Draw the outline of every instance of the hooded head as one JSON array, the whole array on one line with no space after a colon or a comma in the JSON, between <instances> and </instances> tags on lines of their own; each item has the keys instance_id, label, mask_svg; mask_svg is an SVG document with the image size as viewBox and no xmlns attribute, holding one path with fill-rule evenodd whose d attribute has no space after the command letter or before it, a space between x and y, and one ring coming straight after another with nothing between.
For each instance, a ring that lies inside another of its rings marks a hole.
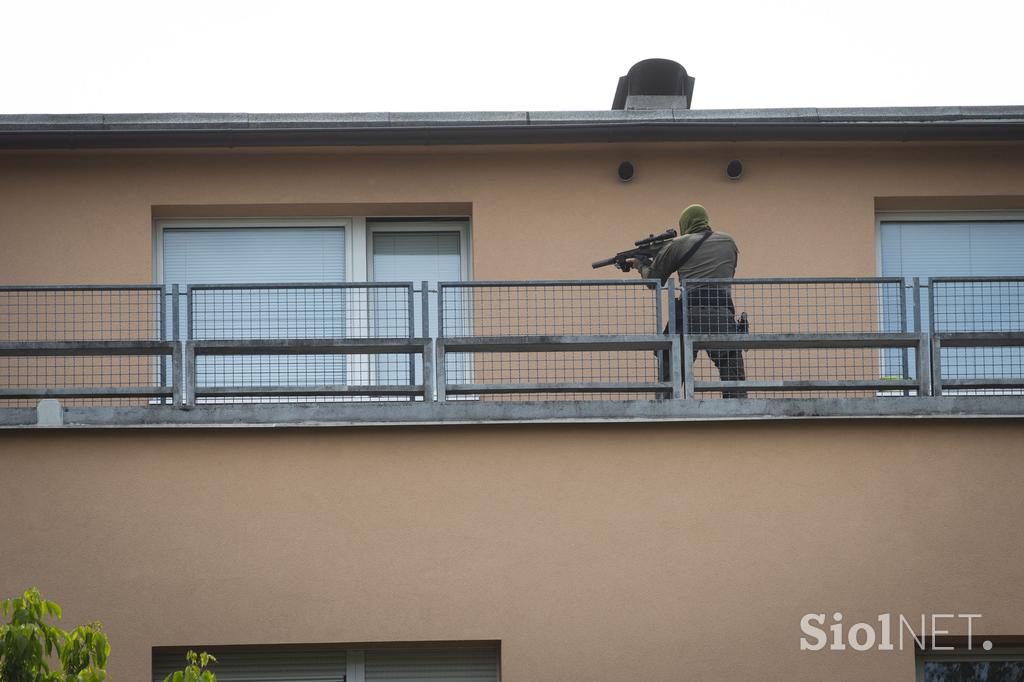
<instances>
[{"instance_id":1,"label":"hooded head","mask_svg":"<svg viewBox=\"0 0 1024 682\"><path fill-rule=\"evenodd\" d=\"M687 207L680 216L679 222L680 234L683 235L710 230L709 218L706 210L702 205L694 204Z\"/></svg>"}]
</instances>

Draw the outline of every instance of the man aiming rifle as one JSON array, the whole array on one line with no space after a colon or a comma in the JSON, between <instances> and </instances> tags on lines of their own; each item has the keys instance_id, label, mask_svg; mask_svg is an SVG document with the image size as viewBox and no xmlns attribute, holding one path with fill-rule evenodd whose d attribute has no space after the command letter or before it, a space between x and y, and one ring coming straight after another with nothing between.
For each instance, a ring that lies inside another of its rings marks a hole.
<instances>
[{"instance_id":1,"label":"man aiming rifle","mask_svg":"<svg viewBox=\"0 0 1024 682\"><path fill-rule=\"evenodd\" d=\"M636 268L643 279L659 279L663 285L675 272L681 280L687 280L688 332L695 334L718 333L738 333L745 330L736 320L736 314L729 287L718 284L702 284L697 280L711 278L734 278L738 258L738 247L729 235L711 230L707 212L703 206L695 204L686 208L679 219L680 236L664 238L667 233L636 242L636 253L624 252L611 259L593 264L594 268L613 263L625 272ZM746 378L741 350L720 350L708 349L707 353L716 366L722 381L742 381ZM722 392L724 398L746 398L746 391L739 389L727 389ZM675 300L677 332L682 333L682 300Z\"/></svg>"}]
</instances>

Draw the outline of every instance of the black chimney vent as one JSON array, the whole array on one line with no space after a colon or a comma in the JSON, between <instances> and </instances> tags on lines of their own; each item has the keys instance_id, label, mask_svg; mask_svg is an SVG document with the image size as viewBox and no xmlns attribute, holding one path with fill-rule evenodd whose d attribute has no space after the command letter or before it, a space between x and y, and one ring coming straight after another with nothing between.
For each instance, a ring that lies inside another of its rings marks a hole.
<instances>
[{"instance_id":1,"label":"black chimney vent","mask_svg":"<svg viewBox=\"0 0 1024 682\"><path fill-rule=\"evenodd\" d=\"M695 79L689 76L684 67L675 61L664 59L648 59L636 63L625 76L620 77L614 99L612 109L653 109L690 108Z\"/></svg>"}]
</instances>

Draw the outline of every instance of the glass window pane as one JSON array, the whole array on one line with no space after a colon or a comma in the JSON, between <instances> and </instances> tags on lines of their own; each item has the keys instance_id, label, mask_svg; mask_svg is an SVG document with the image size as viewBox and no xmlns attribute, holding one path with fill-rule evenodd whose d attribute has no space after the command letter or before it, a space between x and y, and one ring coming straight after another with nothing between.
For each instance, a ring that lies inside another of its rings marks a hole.
<instances>
[{"instance_id":1,"label":"glass window pane","mask_svg":"<svg viewBox=\"0 0 1024 682\"><path fill-rule=\"evenodd\" d=\"M436 290L438 281L460 281L462 277L461 233L457 231L380 231L372 232L373 272L375 281L412 281L417 285L425 279L430 288ZM408 383L411 370L417 379L412 383L420 383L422 374L421 361L418 357L414 362L403 362L399 356L380 356L377 363L379 382L385 384ZM430 298L429 330L432 337L438 335L437 294L431 293ZM422 328L421 309L415 305L414 335L420 336ZM384 301L377 305L378 316L384 319L394 318L393 311L388 310ZM451 377L452 383L458 383L457 377Z\"/></svg>"}]
</instances>

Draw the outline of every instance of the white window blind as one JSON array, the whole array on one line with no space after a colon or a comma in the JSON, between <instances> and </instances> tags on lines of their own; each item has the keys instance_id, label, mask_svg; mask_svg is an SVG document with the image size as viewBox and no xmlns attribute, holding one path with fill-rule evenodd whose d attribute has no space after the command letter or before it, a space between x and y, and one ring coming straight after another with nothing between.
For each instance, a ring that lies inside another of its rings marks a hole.
<instances>
[{"instance_id":1,"label":"white window blind","mask_svg":"<svg viewBox=\"0 0 1024 682\"><path fill-rule=\"evenodd\" d=\"M438 281L462 281L461 233L447 231L423 232L374 231L373 236L373 273L375 281L412 281L416 283L426 280L431 288L435 289ZM432 294L430 328L432 337L437 334L436 296ZM417 331L421 328L421 319L417 317Z\"/></svg>"},{"instance_id":2,"label":"white window blind","mask_svg":"<svg viewBox=\"0 0 1024 682\"><path fill-rule=\"evenodd\" d=\"M170 228L163 231L163 278L165 284L291 283L340 282L345 281L345 236L343 227L259 227L253 228Z\"/></svg>"},{"instance_id":3,"label":"white window blind","mask_svg":"<svg viewBox=\"0 0 1024 682\"><path fill-rule=\"evenodd\" d=\"M919 277L1024 275L1024 221L973 222L881 222L881 263L883 276Z\"/></svg>"},{"instance_id":4,"label":"white window blind","mask_svg":"<svg viewBox=\"0 0 1024 682\"><path fill-rule=\"evenodd\" d=\"M164 284L188 285L207 284L275 284L341 282L345 279L345 232L343 227L228 227L164 228L162 254ZM196 295L191 311L182 306L178 333L180 338L187 336L187 314L192 314L201 338L241 339L282 336L291 326L308 330L309 336L330 336L345 328L344 298L294 295L290 300L287 294L256 290L241 290L222 296ZM310 384L346 384L349 370L344 356L224 356L203 358L196 371L200 386L282 386Z\"/></svg>"},{"instance_id":5,"label":"white window blind","mask_svg":"<svg viewBox=\"0 0 1024 682\"><path fill-rule=\"evenodd\" d=\"M1024 276L1024 221L924 222L893 222L881 222L881 275L887 277L921 278L923 284L931 277L990 276ZM922 292L923 324L927 327L928 293L926 289Z\"/></svg>"}]
</instances>

